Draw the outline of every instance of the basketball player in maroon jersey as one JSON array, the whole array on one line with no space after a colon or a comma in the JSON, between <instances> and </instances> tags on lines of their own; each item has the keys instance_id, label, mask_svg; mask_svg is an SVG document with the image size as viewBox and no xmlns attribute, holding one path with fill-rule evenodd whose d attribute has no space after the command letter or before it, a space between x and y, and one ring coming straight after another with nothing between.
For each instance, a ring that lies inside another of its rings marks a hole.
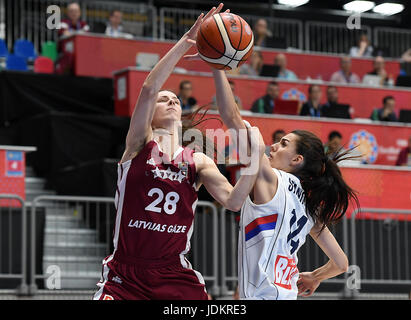
<instances>
[{"instance_id":1,"label":"basketball player in maroon jersey","mask_svg":"<svg viewBox=\"0 0 411 320\"><path fill-rule=\"evenodd\" d=\"M134 111L131 118L130 126L126 139L126 148L118 167L118 177L115 201L117 212L114 230L114 253L103 260L102 280L98 283L99 289L94 296L95 300L168 299L208 299L203 278L200 273L192 269L190 263L185 257L189 250L198 190L203 183L207 190L220 204L233 211L238 211L254 184L256 175L243 175L234 188L218 170L213 160L204 154L181 146L178 139L178 130L181 125L181 109L179 100L175 94L169 91L159 91L179 60L192 45L186 39L195 39L200 24L208 17L219 12L223 5L221 4L216 8L211 9L205 17L202 13L194 25L158 63L149 74L142 88ZM263 157L265 146L258 130L255 135L249 134L251 147L258 145L259 159Z\"/></svg>"}]
</instances>

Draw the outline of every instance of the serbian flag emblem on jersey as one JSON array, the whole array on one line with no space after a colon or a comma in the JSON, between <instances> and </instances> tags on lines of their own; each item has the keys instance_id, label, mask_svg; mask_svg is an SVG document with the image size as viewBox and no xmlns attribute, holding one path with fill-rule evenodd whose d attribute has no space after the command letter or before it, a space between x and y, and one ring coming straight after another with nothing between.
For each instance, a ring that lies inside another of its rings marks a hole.
<instances>
[{"instance_id":1,"label":"serbian flag emblem on jersey","mask_svg":"<svg viewBox=\"0 0 411 320\"><path fill-rule=\"evenodd\" d=\"M21 151L6 151L6 161L5 165L6 171L6 176L11 177L22 177L23 175L23 152Z\"/></svg>"},{"instance_id":2,"label":"serbian flag emblem on jersey","mask_svg":"<svg viewBox=\"0 0 411 320\"><path fill-rule=\"evenodd\" d=\"M257 218L250 223L246 225L245 230L245 239L247 247L257 242L262 238L272 235L272 232L275 228L278 214L273 214L271 215Z\"/></svg>"}]
</instances>

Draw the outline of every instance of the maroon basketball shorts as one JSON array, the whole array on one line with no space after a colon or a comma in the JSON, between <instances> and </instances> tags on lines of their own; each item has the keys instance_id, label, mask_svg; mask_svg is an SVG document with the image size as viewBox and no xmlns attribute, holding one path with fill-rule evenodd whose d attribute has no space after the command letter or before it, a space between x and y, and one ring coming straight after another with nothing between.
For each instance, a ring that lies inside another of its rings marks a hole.
<instances>
[{"instance_id":1,"label":"maroon basketball shorts","mask_svg":"<svg viewBox=\"0 0 411 320\"><path fill-rule=\"evenodd\" d=\"M103 261L102 279L97 285L100 289L94 294L94 300L206 300L208 299L203 278L200 273L192 269L188 261L184 259L184 263L187 263L187 269L183 266L179 258L171 259L167 261L153 261L145 260L136 262L136 260L131 261L115 260L110 256Z\"/></svg>"}]
</instances>

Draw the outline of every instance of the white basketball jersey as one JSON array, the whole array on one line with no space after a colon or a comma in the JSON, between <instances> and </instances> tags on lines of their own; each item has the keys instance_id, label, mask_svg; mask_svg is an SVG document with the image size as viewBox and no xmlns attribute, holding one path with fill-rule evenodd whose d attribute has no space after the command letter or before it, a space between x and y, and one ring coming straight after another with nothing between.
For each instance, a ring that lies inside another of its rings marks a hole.
<instances>
[{"instance_id":1,"label":"white basketball jersey","mask_svg":"<svg viewBox=\"0 0 411 320\"><path fill-rule=\"evenodd\" d=\"M244 202L241 212L238 255L239 275L239 293L241 299L297 299L297 281L299 276L297 252L304 243L313 225L313 220L306 211L305 202L305 194L297 177L281 170L273 169L278 178L278 189L272 200L265 204L259 205L254 204L249 197Z\"/></svg>"}]
</instances>

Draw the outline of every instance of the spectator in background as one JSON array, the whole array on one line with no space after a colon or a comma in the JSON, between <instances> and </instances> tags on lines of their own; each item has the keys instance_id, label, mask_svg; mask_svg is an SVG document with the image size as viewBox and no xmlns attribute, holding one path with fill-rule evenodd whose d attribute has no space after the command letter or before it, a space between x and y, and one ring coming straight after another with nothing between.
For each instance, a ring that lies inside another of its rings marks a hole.
<instances>
[{"instance_id":1,"label":"spectator in background","mask_svg":"<svg viewBox=\"0 0 411 320\"><path fill-rule=\"evenodd\" d=\"M272 34L270 30L269 32L267 25L267 21L263 18L261 18L256 21L253 31L254 35L254 44L255 46L268 47L273 47L273 43Z\"/></svg>"},{"instance_id":2,"label":"spectator in background","mask_svg":"<svg viewBox=\"0 0 411 320\"><path fill-rule=\"evenodd\" d=\"M280 53L276 55L274 61L274 65L278 65L280 67L279 72L277 76L277 78L281 79L290 80L296 80L298 79L296 75L293 71L289 70L286 68L287 64L287 60L285 55L281 53Z\"/></svg>"},{"instance_id":3,"label":"spectator in background","mask_svg":"<svg viewBox=\"0 0 411 320\"><path fill-rule=\"evenodd\" d=\"M283 137L287 134L286 133L283 129L277 129L279 130L274 131L272 135L272 144L273 144L280 142L282 138ZM269 145L267 145L266 148L265 152L267 156L269 156L271 145L271 144Z\"/></svg>"},{"instance_id":4,"label":"spectator in background","mask_svg":"<svg viewBox=\"0 0 411 320\"><path fill-rule=\"evenodd\" d=\"M278 99L280 94L279 84L276 81L272 81L268 83L266 91L266 95L263 96L259 98L254 102L252 106L251 111L257 113L266 113L270 114L273 113L274 107L274 100Z\"/></svg>"},{"instance_id":5,"label":"spectator in background","mask_svg":"<svg viewBox=\"0 0 411 320\"><path fill-rule=\"evenodd\" d=\"M343 57L342 57L340 61L340 65L341 69L333 73L330 79L331 82L342 83L346 84L353 83L359 83L360 79L358 75L352 72L351 71L351 58L347 56Z\"/></svg>"},{"instance_id":6,"label":"spectator in background","mask_svg":"<svg viewBox=\"0 0 411 320\"><path fill-rule=\"evenodd\" d=\"M179 98L182 110L189 110L196 106L197 104L197 100L193 97L192 96L192 83L188 80L184 80L180 82L179 90L180 90L178 95L176 96Z\"/></svg>"},{"instance_id":7,"label":"spectator in background","mask_svg":"<svg viewBox=\"0 0 411 320\"><path fill-rule=\"evenodd\" d=\"M275 131L274 131L272 135L272 144L274 144L280 142L282 138L283 137L287 134L286 133L283 129L279 129Z\"/></svg>"},{"instance_id":8,"label":"spectator in background","mask_svg":"<svg viewBox=\"0 0 411 320\"><path fill-rule=\"evenodd\" d=\"M334 157L340 153L345 151L345 150L342 146L342 137L341 133L335 130L329 133L328 140L324 146L324 150L327 155L330 159Z\"/></svg>"},{"instance_id":9,"label":"spectator in background","mask_svg":"<svg viewBox=\"0 0 411 320\"><path fill-rule=\"evenodd\" d=\"M355 46L351 47L349 54L352 57L372 57L373 53L373 47L372 47L366 34L363 34L359 37L357 46Z\"/></svg>"},{"instance_id":10,"label":"spectator in background","mask_svg":"<svg viewBox=\"0 0 411 320\"><path fill-rule=\"evenodd\" d=\"M372 119L370 120L381 121L390 121L394 122L398 120L394 111L395 107L395 100L393 96L387 96L383 98L383 107L380 109L374 109L370 117Z\"/></svg>"},{"instance_id":11,"label":"spectator in background","mask_svg":"<svg viewBox=\"0 0 411 320\"><path fill-rule=\"evenodd\" d=\"M259 76L263 65L264 64L263 59L262 53L259 51L254 50L251 55L247 63L242 64L239 68L239 74L254 76Z\"/></svg>"},{"instance_id":12,"label":"spectator in background","mask_svg":"<svg viewBox=\"0 0 411 320\"><path fill-rule=\"evenodd\" d=\"M373 70L366 74L372 75L376 75L380 76L380 85L388 85L389 81L389 78L387 73L385 69L385 59L381 56L376 56L373 63Z\"/></svg>"},{"instance_id":13,"label":"spectator in background","mask_svg":"<svg viewBox=\"0 0 411 320\"><path fill-rule=\"evenodd\" d=\"M410 135L408 142L408 146L402 149L399 154L397 159L396 164L398 166L410 166L411 168L411 137Z\"/></svg>"},{"instance_id":14,"label":"spectator in background","mask_svg":"<svg viewBox=\"0 0 411 320\"><path fill-rule=\"evenodd\" d=\"M233 94L234 96L235 101L239 109L242 110L243 108L241 100L235 93L235 84L232 80L228 80L229 83ZM213 96L211 109L213 109L217 110L216 96Z\"/></svg>"},{"instance_id":15,"label":"spectator in background","mask_svg":"<svg viewBox=\"0 0 411 320\"><path fill-rule=\"evenodd\" d=\"M122 20L122 12L118 10L112 10L110 13L109 20L106 27L105 32L106 35L114 37L119 37L124 36L123 29L122 24L121 26Z\"/></svg>"},{"instance_id":16,"label":"spectator in background","mask_svg":"<svg viewBox=\"0 0 411 320\"><path fill-rule=\"evenodd\" d=\"M333 105L337 105L338 103L338 90L336 86L333 86L331 85L327 87L327 102L325 105L331 106Z\"/></svg>"},{"instance_id":17,"label":"spectator in background","mask_svg":"<svg viewBox=\"0 0 411 320\"><path fill-rule=\"evenodd\" d=\"M322 94L322 92L320 86L316 85L310 85L309 89L308 90L308 101L302 105L302 107L300 113L301 117L302 116L321 117L322 113L321 112L321 107L320 102Z\"/></svg>"},{"instance_id":18,"label":"spectator in background","mask_svg":"<svg viewBox=\"0 0 411 320\"><path fill-rule=\"evenodd\" d=\"M342 134L338 131L334 130L329 133L328 137L328 141L324 144L324 151L327 155L331 159L340 154L346 151L342 144ZM365 163L362 158L362 156L358 148L355 148L350 151L350 158L344 160L338 163L338 165L345 164L358 164Z\"/></svg>"},{"instance_id":19,"label":"spectator in background","mask_svg":"<svg viewBox=\"0 0 411 320\"><path fill-rule=\"evenodd\" d=\"M81 16L81 12L80 5L74 1L67 6L67 14L68 18L61 21L60 30L59 28L58 35L61 36L67 36L75 32L83 31L84 32L88 32L90 29L88 25L85 21L80 20Z\"/></svg>"}]
</instances>

